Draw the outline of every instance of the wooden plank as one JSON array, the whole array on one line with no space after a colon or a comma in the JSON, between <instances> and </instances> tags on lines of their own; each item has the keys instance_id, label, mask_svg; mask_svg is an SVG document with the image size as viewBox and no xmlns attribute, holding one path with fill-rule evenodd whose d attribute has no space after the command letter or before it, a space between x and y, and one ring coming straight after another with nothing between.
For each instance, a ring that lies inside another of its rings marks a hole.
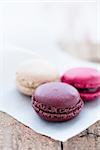
<instances>
[{"instance_id":1,"label":"wooden plank","mask_svg":"<svg viewBox=\"0 0 100 150\"><path fill-rule=\"evenodd\" d=\"M100 150L100 121L97 122L93 125L78 135L74 137L63 143L63 150Z\"/></svg>"},{"instance_id":2,"label":"wooden plank","mask_svg":"<svg viewBox=\"0 0 100 150\"><path fill-rule=\"evenodd\" d=\"M19 122L7 114L2 112L0 112L0 150L61 150L61 142L53 140L48 137L41 135L35 132L28 127Z\"/></svg>"},{"instance_id":3,"label":"wooden plank","mask_svg":"<svg viewBox=\"0 0 100 150\"><path fill-rule=\"evenodd\" d=\"M56 141L50 138L39 134L32 130L28 127L19 122L12 117L5 113L1 112L0 113L0 150L100 150L100 121L99 121L84 131L78 135L74 137L63 143L63 142Z\"/></svg>"}]
</instances>

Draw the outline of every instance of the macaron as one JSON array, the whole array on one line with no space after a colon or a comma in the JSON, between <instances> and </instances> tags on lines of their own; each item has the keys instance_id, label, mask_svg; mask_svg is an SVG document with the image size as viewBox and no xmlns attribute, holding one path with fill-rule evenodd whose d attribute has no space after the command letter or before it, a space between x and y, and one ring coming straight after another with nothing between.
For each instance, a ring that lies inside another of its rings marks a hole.
<instances>
[{"instance_id":1,"label":"macaron","mask_svg":"<svg viewBox=\"0 0 100 150\"><path fill-rule=\"evenodd\" d=\"M76 88L77 88L80 94L81 98L85 101L90 101L94 100L99 97L100 97L100 72L98 70L91 68L73 68L69 70L64 73L61 78L61 81L72 85Z\"/></svg>"},{"instance_id":2,"label":"macaron","mask_svg":"<svg viewBox=\"0 0 100 150\"><path fill-rule=\"evenodd\" d=\"M77 116L80 112L84 105L83 101L82 101L78 92L74 87L68 84L59 82L52 82L50 83L46 83L38 87L32 97L32 105L34 109L40 117L48 121L56 122L60 122L65 121L72 119Z\"/></svg>"},{"instance_id":3,"label":"macaron","mask_svg":"<svg viewBox=\"0 0 100 150\"><path fill-rule=\"evenodd\" d=\"M29 96L33 96L32 95L37 87L47 82L58 81L60 80L60 77L58 72L55 68L55 67L51 65L51 64L44 60L40 59L32 59L34 60L29 60L22 63L18 68L16 72L16 85L18 90L24 94Z\"/></svg>"}]
</instances>

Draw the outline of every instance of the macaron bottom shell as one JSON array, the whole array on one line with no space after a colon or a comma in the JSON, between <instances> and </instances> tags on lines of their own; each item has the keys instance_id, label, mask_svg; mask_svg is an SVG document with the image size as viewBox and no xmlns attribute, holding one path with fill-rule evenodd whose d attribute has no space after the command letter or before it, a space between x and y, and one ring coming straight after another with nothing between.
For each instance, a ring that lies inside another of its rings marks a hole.
<instances>
[{"instance_id":1,"label":"macaron bottom shell","mask_svg":"<svg viewBox=\"0 0 100 150\"><path fill-rule=\"evenodd\" d=\"M91 101L96 100L99 96L100 98L100 91L99 91L95 93L80 93L80 98L81 96L82 100L87 101Z\"/></svg>"},{"instance_id":2,"label":"macaron bottom shell","mask_svg":"<svg viewBox=\"0 0 100 150\"><path fill-rule=\"evenodd\" d=\"M33 92L34 94L35 89L33 88L25 87L21 85L18 83L16 83L16 86L19 92L23 93L24 95L31 96L32 94Z\"/></svg>"},{"instance_id":3,"label":"macaron bottom shell","mask_svg":"<svg viewBox=\"0 0 100 150\"><path fill-rule=\"evenodd\" d=\"M96 100L99 96L100 98L100 87L95 87L97 88L83 88L79 89L78 87L79 94L80 92L80 97L85 101L91 101Z\"/></svg>"},{"instance_id":4,"label":"macaron bottom shell","mask_svg":"<svg viewBox=\"0 0 100 150\"><path fill-rule=\"evenodd\" d=\"M35 103L39 103L37 102L34 103L36 104L33 104L34 111L35 110L40 117L47 121L56 122L62 122L70 120L77 116L80 112L84 105L84 103L81 99L75 106L70 108L66 108L62 110L61 108L58 109L51 106L51 108L49 105L49 110L47 106L47 109L45 105L44 107L43 104L39 104L40 107L37 107L38 104Z\"/></svg>"}]
</instances>

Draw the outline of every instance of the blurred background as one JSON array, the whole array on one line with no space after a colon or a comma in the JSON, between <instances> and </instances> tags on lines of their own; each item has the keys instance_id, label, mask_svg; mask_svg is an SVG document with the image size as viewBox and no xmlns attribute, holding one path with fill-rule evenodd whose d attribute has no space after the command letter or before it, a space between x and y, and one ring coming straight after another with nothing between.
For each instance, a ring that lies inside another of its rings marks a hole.
<instances>
[{"instance_id":1,"label":"blurred background","mask_svg":"<svg viewBox=\"0 0 100 150\"><path fill-rule=\"evenodd\" d=\"M15 46L24 48L30 50L35 51L41 54L45 53L49 53L49 52L53 54L57 48L55 48L55 44L60 49L76 57L93 61L100 62L100 8L99 1L93 0L81 1L83 0L71 1L73 0L56 1L51 2L49 1L44 2L42 1L31 1L15 1L13 0L13 2L7 3L0 3L0 35L2 35L1 41L0 44L3 43L3 46L7 47L10 44Z\"/></svg>"}]
</instances>

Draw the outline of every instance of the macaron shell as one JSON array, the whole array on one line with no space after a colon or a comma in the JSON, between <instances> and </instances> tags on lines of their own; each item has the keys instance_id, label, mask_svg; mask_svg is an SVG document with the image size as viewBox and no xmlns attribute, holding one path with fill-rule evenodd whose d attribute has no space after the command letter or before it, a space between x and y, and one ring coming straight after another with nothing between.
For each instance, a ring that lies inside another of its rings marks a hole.
<instances>
[{"instance_id":1,"label":"macaron shell","mask_svg":"<svg viewBox=\"0 0 100 150\"><path fill-rule=\"evenodd\" d=\"M22 63L19 67L16 72L16 75L19 76L20 79L23 75L23 79L24 77L27 81L27 77L31 83L33 81L35 80L38 81L44 80L46 77L48 80L56 77L57 79L59 76L59 74L55 67L54 67L46 61L45 60L37 59L32 59L34 60L30 60Z\"/></svg>"},{"instance_id":2,"label":"macaron shell","mask_svg":"<svg viewBox=\"0 0 100 150\"><path fill-rule=\"evenodd\" d=\"M28 88L23 86L18 83L16 83L16 86L19 91L19 92L23 93L23 94L28 96L32 96L32 95L35 91L36 90L32 88Z\"/></svg>"},{"instance_id":3,"label":"macaron shell","mask_svg":"<svg viewBox=\"0 0 100 150\"><path fill-rule=\"evenodd\" d=\"M94 69L90 68L73 68L65 72L63 76L61 77L61 81L64 82L68 83L75 86L75 87L80 88L90 88L100 86L100 72Z\"/></svg>"},{"instance_id":4,"label":"macaron shell","mask_svg":"<svg viewBox=\"0 0 100 150\"><path fill-rule=\"evenodd\" d=\"M87 101L96 100L96 98L100 97L100 91L93 93L80 93L80 95L82 99L82 100Z\"/></svg>"},{"instance_id":5,"label":"macaron shell","mask_svg":"<svg viewBox=\"0 0 100 150\"><path fill-rule=\"evenodd\" d=\"M31 96L34 90L40 85L47 82L58 81L60 80L59 74L57 70L50 64L46 61L39 59L32 59L34 60L30 60L22 63L19 67L16 72L16 83L18 90L24 94Z\"/></svg>"},{"instance_id":6,"label":"macaron shell","mask_svg":"<svg viewBox=\"0 0 100 150\"><path fill-rule=\"evenodd\" d=\"M73 87L72 86L65 83L57 82L53 83L55 82L51 82L51 83L44 84L37 88L35 93L35 97L33 97L33 99L35 98L35 100L43 104L45 104L49 106L52 106L60 108L64 108L68 107L73 106L78 103L78 102L80 98L80 96L77 90Z\"/></svg>"}]
</instances>

